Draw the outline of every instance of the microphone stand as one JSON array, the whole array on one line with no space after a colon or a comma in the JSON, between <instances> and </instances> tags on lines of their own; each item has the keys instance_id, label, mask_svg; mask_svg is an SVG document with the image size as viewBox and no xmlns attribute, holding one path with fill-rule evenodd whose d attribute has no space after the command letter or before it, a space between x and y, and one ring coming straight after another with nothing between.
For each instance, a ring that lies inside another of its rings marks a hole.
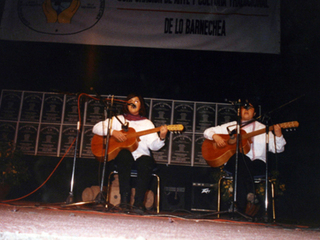
<instances>
[{"instance_id":1,"label":"microphone stand","mask_svg":"<svg viewBox=\"0 0 320 240\"><path fill-rule=\"evenodd\" d=\"M104 160L104 164L102 172L102 178L100 187L100 191L97 195L94 200L90 201L74 202L73 188L74 184L75 168L76 164L76 160L78 141L80 129L80 122L78 122L77 127L77 131L76 142L74 155L73 168L71 180L71 185L69 195L66 201L66 204L62 205L62 207L71 206L75 206L89 204L93 204L93 203L105 205L106 204L106 200L103 193L104 180L105 174L106 164L108 161L108 155L107 155L109 143L110 133L110 127L108 127L108 129L106 137L106 144ZM109 114L108 115L109 111L111 113L110 105L111 105L112 108L113 101L112 100L110 104L109 103L102 99L100 95L97 95L99 100L104 106L105 119L107 119ZM108 122L108 126L110 126L111 117L109 117Z\"/></svg>"},{"instance_id":2,"label":"microphone stand","mask_svg":"<svg viewBox=\"0 0 320 240\"><path fill-rule=\"evenodd\" d=\"M113 116L119 121L122 126L123 131L128 131L128 125L121 122L121 121L117 116L112 110L113 102L113 96L112 99L109 105L109 103L105 101L100 99L100 100L105 107L104 111L105 113L105 119L108 119L108 124L107 133L105 137L106 138L105 145L105 150L102 173L101 181L100 186L100 191L97 195L94 201L96 203L104 205L106 210L109 206L109 202L107 202L103 192L104 180L105 179L106 165L109 160L108 159L108 153L110 136L111 122L111 120ZM123 103L126 104L128 103Z\"/></svg>"},{"instance_id":3,"label":"microphone stand","mask_svg":"<svg viewBox=\"0 0 320 240\"><path fill-rule=\"evenodd\" d=\"M265 207L264 211L265 211L263 218L265 222L268 222L269 220L268 214L269 200L269 159L268 155L269 149L269 122L270 118L268 114L266 114L263 116L262 123L263 121L265 125L266 141L266 150L265 157L266 161L265 174L265 196L264 203ZM266 119L265 121L263 120Z\"/></svg>"},{"instance_id":4,"label":"microphone stand","mask_svg":"<svg viewBox=\"0 0 320 240\"><path fill-rule=\"evenodd\" d=\"M232 218L234 218L235 208L236 203L237 205L237 194L238 170L239 152L240 141L240 137L241 137L240 133L241 115L241 104L240 99L237 104L237 117L236 134L237 134L236 141L236 150L234 174L233 179L234 179L233 184L233 199L232 214Z\"/></svg>"},{"instance_id":5,"label":"microphone stand","mask_svg":"<svg viewBox=\"0 0 320 240\"><path fill-rule=\"evenodd\" d=\"M127 126L123 124L120 120L112 110L113 102L113 96L110 102L110 103L100 99L100 101L104 106L105 119L108 119L108 124L107 133L105 136L106 139L105 144L105 151L103 165L101 180L100 187L100 192L99 192L94 200L95 203L104 205L106 209L107 208L108 208L109 203L106 202L106 199L103 192L104 182L106 169L106 165L109 160L108 159L108 153L110 136L111 122L112 117L115 116L116 119L120 122L124 129L124 125L126 128Z\"/></svg>"},{"instance_id":6,"label":"microphone stand","mask_svg":"<svg viewBox=\"0 0 320 240\"><path fill-rule=\"evenodd\" d=\"M110 130L111 116L108 118L108 113L113 113L110 109L109 104L103 101L103 102L105 106L104 112L105 114L105 119L108 119L108 124L106 139L104 161L102 172L102 174L100 186L100 191L97 195L94 201L97 203L104 204L106 204L106 200L104 195L103 192L104 181L106 168L106 164L108 161L108 153L110 134ZM112 106L112 101L111 104Z\"/></svg>"},{"instance_id":7,"label":"microphone stand","mask_svg":"<svg viewBox=\"0 0 320 240\"><path fill-rule=\"evenodd\" d=\"M237 133L236 146L236 150L235 169L233 179L234 179L233 183L233 187L234 191L233 198L232 213L234 218L234 213L236 212L243 216L244 217L252 220L252 218L235 210L235 204L237 204L237 188L238 172L239 150L241 139L240 131L241 125L241 113L240 108L245 104L241 104L241 100L236 101L238 102L230 102L234 105L237 106L237 124L236 129ZM270 118L268 115L276 110L279 110L295 101L304 96L304 93L303 95L298 97L270 112L264 115L264 119L266 117L265 125L266 125L266 155L265 182L265 212L264 219L266 223L269 220L268 215L268 207L269 203L268 199L269 191L269 178L269 163L268 159L269 145L269 122L268 122ZM261 116L256 119L257 121Z\"/></svg>"},{"instance_id":8,"label":"microphone stand","mask_svg":"<svg viewBox=\"0 0 320 240\"><path fill-rule=\"evenodd\" d=\"M72 175L70 183L70 190L69 195L66 200L66 204L61 206L71 205L69 204L74 204L74 191L73 193L74 186L75 168L76 164L78 147L78 142L80 131L80 121L78 121L77 124L77 129L75 145L74 152L73 167L72 171ZM52 90L60 94L63 94L71 96L76 96L79 94L69 93L71 92L66 92L55 89Z\"/></svg>"},{"instance_id":9,"label":"microphone stand","mask_svg":"<svg viewBox=\"0 0 320 240\"><path fill-rule=\"evenodd\" d=\"M94 201L88 201L78 202L74 202L74 195L73 191L74 185L75 172L77 156L78 148L78 141L80 134L80 121L78 121L77 124L77 130L75 146L74 151L73 167L72 171L72 175L71 179L69 196L68 196L65 204L61 205L63 207L71 206L75 206L89 204L94 203Z\"/></svg>"},{"instance_id":10,"label":"microphone stand","mask_svg":"<svg viewBox=\"0 0 320 240\"><path fill-rule=\"evenodd\" d=\"M74 154L73 167L71 181L70 186L70 190L69 195L66 201L66 204L70 204L74 203L74 196L73 191L74 183L75 169L77 156L78 142L79 135L80 129L80 123L78 120L77 125L77 130L75 146L74 150Z\"/></svg>"},{"instance_id":11,"label":"microphone stand","mask_svg":"<svg viewBox=\"0 0 320 240\"><path fill-rule=\"evenodd\" d=\"M105 198L103 194L103 182L105 170L106 162L106 158L107 154L106 154L105 155L104 166L103 171L101 184L100 188L100 192L99 192L94 200L90 201L74 202L74 197L73 192L74 182L75 170L77 155L77 151L78 141L80 129L80 122L78 122L77 125L77 133L74 154L73 169L72 171L71 184L69 195L66 201L66 204L63 204L62 207L72 206L76 206L90 204L94 203L99 204L105 204ZM99 97L99 101L103 103L108 110L109 112L109 108L108 103L101 99L100 95ZM108 127L107 142L109 139L109 129ZM106 147L106 153L107 153L108 149ZM106 109L105 111L105 116L106 114Z\"/></svg>"},{"instance_id":12,"label":"microphone stand","mask_svg":"<svg viewBox=\"0 0 320 240\"><path fill-rule=\"evenodd\" d=\"M264 115L261 121L264 122L265 117L266 118L265 122L266 128L266 154L265 156L266 160L265 179L265 208L264 221L267 222L268 222L269 218L268 215L269 197L268 199L269 191L269 167L269 161L268 157L269 147L269 123L270 117L269 115L276 111L280 110L286 106L292 103L305 96L305 94L302 95L282 105L277 108L272 110L265 114ZM261 116L257 118L258 120Z\"/></svg>"},{"instance_id":13,"label":"microphone stand","mask_svg":"<svg viewBox=\"0 0 320 240\"><path fill-rule=\"evenodd\" d=\"M268 180L269 182L268 171L268 161L269 143L269 127L268 118L266 121L266 155L266 161L265 178L265 214L264 219L266 223L268 220L268 207L269 203L268 200L268 196L269 190L268 192L269 187Z\"/></svg>"},{"instance_id":14,"label":"microphone stand","mask_svg":"<svg viewBox=\"0 0 320 240\"><path fill-rule=\"evenodd\" d=\"M268 222L269 218L268 215L269 199L268 195L269 197L269 161L268 157L269 147L269 120L270 118L267 114L263 116L262 122L266 117L265 123L266 129L265 127L266 133L266 150L265 157L266 161L265 176L265 198L264 200L265 204L265 208L264 210L265 212L263 217L265 222Z\"/></svg>"},{"instance_id":15,"label":"microphone stand","mask_svg":"<svg viewBox=\"0 0 320 240\"><path fill-rule=\"evenodd\" d=\"M233 195L232 214L232 220L234 217L235 213L237 213L242 216L248 219L252 219L252 218L240 212L235 209L235 205L237 205L237 199L238 179L238 175L239 159L241 136L241 107L243 104L242 105L240 98L234 105L238 106L237 107L237 116L236 135L237 133L236 142L236 146L235 161L235 165L233 177Z\"/></svg>"},{"instance_id":16,"label":"microphone stand","mask_svg":"<svg viewBox=\"0 0 320 240\"><path fill-rule=\"evenodd\" d=\"M108 206L103 191L104 181L106 169L106 165L108 161L108 151L110 135L110 125L112 117L113 116L117 117L115 118L121 123L123 131L128 131L128 125L121 122L121 121L111 109L112 109L113 103L114 102L113 95L109 104L106 99L102 99L102 97L97 93L96 93L92 87L91 91L92 90L95 92L97 97L100 102L104 105L104 109L105 119L108 119L108 128L106 136L105 152L104 159L104 164L102 172L102 177L100 187L100 191L97 195L93 201L88 201L75 203L74 200L73 190L74 184L75 168L76 164L77 152L78 141L80 130L80 122L77 123L77 132L74 155L73 167L69 195L66 201L66 204L63 204L62 207L71 206L75 206L95 203L105 205L105 208L109 207ZM134 107L134 104L130 104L126 102L122 102L118 100L117 101L122 104L133 105Z\"/></svg>"}]
</instances>

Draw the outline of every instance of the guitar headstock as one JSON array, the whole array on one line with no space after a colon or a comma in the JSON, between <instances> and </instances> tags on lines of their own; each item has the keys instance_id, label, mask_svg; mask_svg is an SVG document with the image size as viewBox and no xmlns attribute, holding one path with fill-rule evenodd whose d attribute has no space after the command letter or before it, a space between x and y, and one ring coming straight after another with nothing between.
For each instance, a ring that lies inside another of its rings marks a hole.
<instances>
[{"instance_id":1,"label":"guitar headstock","mask_svg":"<svg viewBox=\"0 0 320 240\"><path fill-rule=\"evenodd\" d=\"M167 129L170 131L174 132L175 133L179 133L183 131L184 130L184 126L182 124L178 124L176 125L167 125Z\"/></svg>"},{"instance_id":2,"label":"guitar headstock","mask_svg":"<svg viewBox=\"0 0 320 240\"><path fill-rule=\"evenodd\" d=\"M299 126L299 122L295 121L291 121L293 122L289 122L278 124L282 127L280 128L295 128Z\"/></svg>"}]
</instances>

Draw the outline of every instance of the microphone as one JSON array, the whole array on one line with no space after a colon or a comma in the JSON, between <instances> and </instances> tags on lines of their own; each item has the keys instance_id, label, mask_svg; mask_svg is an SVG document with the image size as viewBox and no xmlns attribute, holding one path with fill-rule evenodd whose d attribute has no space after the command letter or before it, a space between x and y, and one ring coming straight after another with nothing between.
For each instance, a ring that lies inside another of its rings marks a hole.
<instances>
[{"instance_id":1,"label":"microphone","mask_svg":"<svg viewBox=\"0 0 320 240\"><path fill-rule=\"evenodd\" d=\"M126 133L128 130L129 124L127 121L126 123L122 125L122 131L123 129Z\"/></svg>"},{"instance_id":2,"label":"microphone","mask_svg":"<svg viewBox=\"0 0 320 240\"><path fill-rule=\"evenodd\" d=\"M247 99L243 104L240 99L237 101L228 101L229 103L235 106L243 107L244 109L249 110L251 107L252 109L252 107L248 101Z\"/></svg>"},{"instance_id":3,"label":"microphone","mask_svg":"<svg viewBox=\"0 0 320 240\"><path fill-rule=\"evenodd\" d=\"M99 98L101 98L100 94L97 93L93 87L90 87L90 91L91 91Z\"/></svg>"},{"instance_id":4,"label":"microphone","mask_svg":"<svg viewBox=\"0 0 320 240\"><path fill-rule=\"evenodd\" d=\"M232 105L236 107L239 107L244 106L244 102L243 104L240 99L237 101L229 101L228 99L228 102Z\"/></svg>"},{"instance_id":5,"label":"microphone","mask_svg":"<svg viewBox=\"0 0 320 240\"><path fill-rule=\"evenodd\" d=\"M229 127L227 127L227 130L230 137L230 139L234 139L235 138L234 134L236 133L236 129L235 129L231 131L230 132Z\"/></svg>"},{"instance_id":6,"label":"microphone","mask_svg":"<svg viewBox=\"0 0 320 240\"><path fill-rule=\"evenodd\" d=\"M92 87L90 87L90 89L96 96L100 102L104 104L104 101L99 93L95 91L96 90Z\"/></svg>"},{"instance_id":7,"label":"microphone","mask_svg":"<svg viewBox=\"0 0 320 240\"><path fill-rule=\"evenodd\" d=\"M245 103L243 107L244 108L247 110L248 110L253 107L248 103Z\"/></svg>"},{"instance_id":8,"label":"microphone","mask_svg":"<svg viewBox=\"0 0 320 240\"><path fill-rule=\"evenodd\" d=\"M133 109L137 108L136 107L136 105L132 103L128 103L127 105L132 106Z\"/></svg>"}]
</instances>

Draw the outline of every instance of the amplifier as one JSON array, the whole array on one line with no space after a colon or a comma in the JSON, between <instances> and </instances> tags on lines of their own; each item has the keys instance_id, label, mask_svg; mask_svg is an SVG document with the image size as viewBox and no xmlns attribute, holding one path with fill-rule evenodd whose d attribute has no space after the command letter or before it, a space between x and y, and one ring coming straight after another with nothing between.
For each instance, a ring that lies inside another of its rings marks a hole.
<instances>
[{"instance_id":1,"label":"amplifier","mask_svg":"<svg viewBox=\"0 0 320 240\"><path fill-rule=\"evenodd\" d=\"M204 211L215 212L217 209L217 184L203 183L192 183L192 194L191 211Z\"/></svg>"}]
</instances>

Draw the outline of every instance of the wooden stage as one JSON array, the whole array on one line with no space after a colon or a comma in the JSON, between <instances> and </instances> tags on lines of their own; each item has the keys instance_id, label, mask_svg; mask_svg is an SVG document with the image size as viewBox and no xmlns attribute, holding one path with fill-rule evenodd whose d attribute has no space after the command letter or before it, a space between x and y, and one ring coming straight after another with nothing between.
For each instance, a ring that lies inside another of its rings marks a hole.
<instances>
[{"instance_id":1,"label":"wooden stage","mask_svg":"<svg viewBox=\"0 0 320 240\"><path fill-rule=\"evenodd\" d=\"M106 211L102 206L88 204L77 206L63 206L66 204L54 203L50 204L21 201L17 202L0 203L0 239L134 239L138 240L165 239L266 239L288 239L292 240L297 239L320 239L320 229L313 227L274 223L261 223L249 221L245 219L233 220L224 216L222 219L217 219L216 215L212 215L205 213L197 213L189 212L179 213L169 212L163 213L149 212L143 215L131 213L124 213L117 210L110 210Z\"/></svg>"}]
</instances>

